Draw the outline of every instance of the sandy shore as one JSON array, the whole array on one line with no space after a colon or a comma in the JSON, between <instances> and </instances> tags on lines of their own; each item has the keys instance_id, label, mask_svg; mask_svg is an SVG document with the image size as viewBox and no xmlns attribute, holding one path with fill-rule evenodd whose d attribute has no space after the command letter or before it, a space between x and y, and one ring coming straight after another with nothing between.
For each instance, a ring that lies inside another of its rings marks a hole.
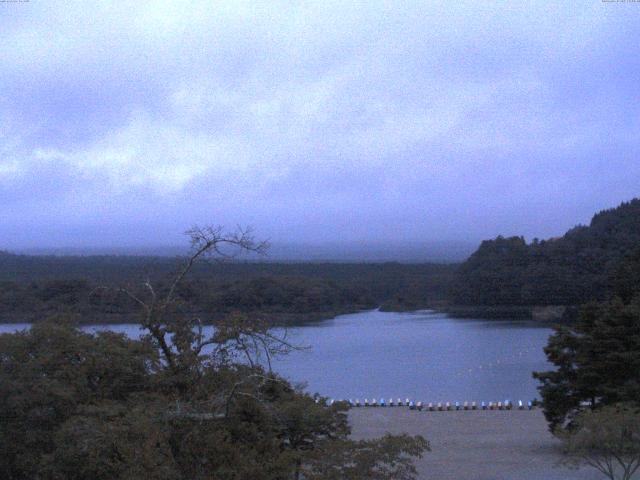
<instances>
[{"instance_id":1,"label":"sandy shore","mask_svg":"<svg viewBox=\"0 0 640 480\"><path fill-rule=\"evenodd\" d=\"M547 431L547 426L541 411L461 411L441 412L411 411L407 408L354 408L349 412L354 438L368 438L382 435L387 432L396 433L420 434L430 441L432 450L416 463L420 473L419 479L451 480L602 480L602 475L592 468L572 469L560 464L559 442Z\"/></svg>"}]
</instances>

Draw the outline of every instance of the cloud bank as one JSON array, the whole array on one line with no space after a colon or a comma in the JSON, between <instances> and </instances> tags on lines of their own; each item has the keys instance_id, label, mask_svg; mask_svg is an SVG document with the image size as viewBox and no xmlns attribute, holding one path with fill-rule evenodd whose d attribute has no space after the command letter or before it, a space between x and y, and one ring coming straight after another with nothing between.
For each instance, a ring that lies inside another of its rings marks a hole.
<instances>
[{"instance_id":1,"label":"cloud bank","mask_svg":"<svg viewBox=\"0 0 640 480\"><path fill-rule=\"evenodd\" d=\"M626 3L511 2L480 5L475 2L186 2L32 2L0 4L0 216L3 222L1 244L9 246L180 244L180 233L193 224L252 224L262 237L291 242L477 240L503 234L549 237L587 220L593 212L638 195L640 182L640 55L640 4Z\"/></svg>"}]
</instances>

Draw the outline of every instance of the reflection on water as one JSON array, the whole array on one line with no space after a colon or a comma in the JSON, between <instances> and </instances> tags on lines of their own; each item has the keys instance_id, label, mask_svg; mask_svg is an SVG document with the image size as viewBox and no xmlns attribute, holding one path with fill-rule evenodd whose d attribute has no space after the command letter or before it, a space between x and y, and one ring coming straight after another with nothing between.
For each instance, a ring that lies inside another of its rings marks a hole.
<instances>
[{"instance_id":1,"label":"reflection on water","mask_svg":"<svg viewBox=\"0 0 640 480\"><path fill-rule=\"evenodd\" d=\"M294 352L274 362L274 369L294 382L307 381L309 391L336 398L409 398L425 401L465 401L528 400L537 396L536 384L530 372L549 368L542 350L551 332L549 328L537 326L529 322L469 320L451 319L442 314L428 311L401 313L368 311L340 317L306 326L287 329L287 339L295 344L312 348ZM137 325L86 326L88 332L107 328L136 337L141 333ZM0 332L29 327L24 325L0 325Z\"/></svg>"}]
</instances>

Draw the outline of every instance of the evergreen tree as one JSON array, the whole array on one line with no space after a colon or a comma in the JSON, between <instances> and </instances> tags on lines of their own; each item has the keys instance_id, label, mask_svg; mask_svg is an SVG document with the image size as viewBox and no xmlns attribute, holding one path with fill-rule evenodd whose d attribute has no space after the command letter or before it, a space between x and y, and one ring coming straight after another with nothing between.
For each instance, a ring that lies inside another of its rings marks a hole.
<instances>
[{"instance_id":1,"label":"evergreen tree","mask_svg":"<svg viewBox=\"0 0 640 480\"><path fill-rule=\"evenodd\" d=\"M597 409L602 406L625 402L640 402L640 297L625 305L619 298L606 303L588 305L583 308L575 324L556 328L555 334L551 336L545 351L550 362L558 368L553 371L533 373L542 383L539 389L542 396L545 415L553 432L570 424L575 415L586 409Z\"/></svg>"}]
</instances>

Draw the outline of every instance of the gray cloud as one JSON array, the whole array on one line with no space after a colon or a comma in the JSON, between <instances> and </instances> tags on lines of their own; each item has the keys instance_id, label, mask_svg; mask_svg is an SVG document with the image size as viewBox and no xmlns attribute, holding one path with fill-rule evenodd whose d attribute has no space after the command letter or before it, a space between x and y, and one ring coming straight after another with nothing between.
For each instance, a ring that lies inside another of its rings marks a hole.
<instances>
[{"instance_id":1,"label":"gray cloud","mask_svg":"<svg viewBox=\"0 0 640 480\"><path fill-rule=\"evenodd\" d=\"M502 233L546 237L589 219L594 211L637 195L640 182L640 103L638 98L640 10L635 4L519 2L479 5L472 2L395 3L271 2L102 2L77 4L52 1L2 5L0 67L0 208L6 245L82 245L180 242L179 233L194 223L253 224L258 232L277 241L402 241L462 239L477 240Z\"/></svg>"}]
</instances>

